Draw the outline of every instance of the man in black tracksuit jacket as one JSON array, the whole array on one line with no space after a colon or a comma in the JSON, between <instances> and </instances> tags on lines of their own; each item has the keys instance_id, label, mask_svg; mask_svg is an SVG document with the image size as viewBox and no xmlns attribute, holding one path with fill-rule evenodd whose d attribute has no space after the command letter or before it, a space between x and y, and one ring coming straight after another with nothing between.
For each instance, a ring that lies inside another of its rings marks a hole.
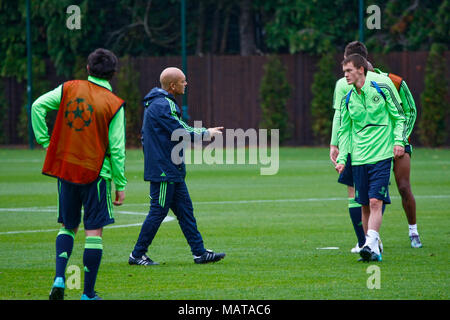
<instances>
[{"instance_id":1,"label":"man in black tracksuit jacket","mask_svg":"<svg viewBox=\"0 0 450 320\"><path fill-rule=\"evenodd\" d=\"M195 137L212 136L221 134L222 127L212 128L198 128L190 127L180 119L180 110L173 95L183 94L187 84L185 76L181 70L171 67L164 70L160 75L161 88L154 87L145 97L143 101L145 109L142 130L142 139L144 155L144 181L150 181L150 210L143 224L136 244L129 258L129 265L153 265L158 263L151 260L146 253L160 226L170 208L174 212L184 235L191 249L195 263L203 263L214 262L224 258L225 253L216 253L204 248L203 240L197 226L193 213L193 207L185 181L186 170L184 162L180 160L180 154L173 158L172 151L181 141L177 138L172 139L172 135L175 131L177 137L189 137L193 141Z\"/></svg>"}]
</instances>

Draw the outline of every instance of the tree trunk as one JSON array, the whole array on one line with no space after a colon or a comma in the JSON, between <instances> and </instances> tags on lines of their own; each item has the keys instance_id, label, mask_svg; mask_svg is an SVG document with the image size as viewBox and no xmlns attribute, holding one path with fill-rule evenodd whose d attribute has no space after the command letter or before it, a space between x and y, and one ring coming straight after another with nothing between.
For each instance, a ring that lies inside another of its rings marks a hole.
<instances>
[{"instance_id":1,"label":"tree trunk","mask_svg":"<svg viewBox=\"0 0 450 320\"><path fill-rule=\"evenodd\" d=\"M219 54L224 54L226 50L228 36L228 32L230 19L232 6L230 5L228 5L225 10L225 14L223 26L222 36L220 44Z\"/></svg>"},{"instance_id":2,"label":"tree trunk","mask_svg":"<svg viewBox=\"0 0 450 320\"><path fill-rule=\"evenodd\" d=\"M240 4L240 14L239 21L240 27L239 25L240 41L240 54L243 56L247 56L255 54L257 50L255 42L255 34L253 18L252 0L242 0Z\"/></svg>"},{"instance_id":3,"label":"tree trunk","mask_svg":"<svg viewBox=\"0 0 450 320\"><path fill-rule=\"evenodd\" d=\"M199 1L198 10L198 18L197 33L196 46L196 50L195 54L198 56L203 56L203 46L204 42L205 26L205 6L204 1Z\"/></svg>"},{"instance_id":4,"label":"tree trunk","mask_svg":"<svg viewBox=\"0 0 450 320\"><path fill-rule=\"evenodd\" d=\"M215 9L213 17L213 21L211 43L210 50L212 54L213 54L217 53L218 49L218 41L220 32L221 20L221 12L223 8L223 4L224 2L225 1L221 0L217 2L216 9Z\"/></svg>"}]
</instances>

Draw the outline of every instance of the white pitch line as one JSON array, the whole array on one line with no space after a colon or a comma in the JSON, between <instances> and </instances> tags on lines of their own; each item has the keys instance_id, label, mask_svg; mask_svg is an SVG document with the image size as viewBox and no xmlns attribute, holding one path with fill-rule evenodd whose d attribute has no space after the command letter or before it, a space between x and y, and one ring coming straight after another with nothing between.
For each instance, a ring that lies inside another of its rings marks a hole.
<instances>
[{"instance_id":1,"label":"white pitch line","mask_svg":"<svg viewBox=\"0 0 450 320\"><path fill-rule=\"evenodd\" d=\"M246 200L224 201L216 201L198 202L194 202L193 205L212 204L242 204L261 203L265 203L276 202L274 203L283 202L306 202L329 201L343 201L349 199L346 197L337 197L335 198L306 198L300 199L272 199L250 200ZM424 196L415 196L415 198L429 199L433 199L450 198L450 195L426 195ZM400 196L391 196L390 199L400 199Z\"/></svg>"},{"instance_id":2,"label":"white pitch line","mask_svg":"<svg viewBox=\"0 0 450 320\"><path fill-rule=\"evenodd\" d=\"M193 202L194 207L195 205L228 204L245 204L264 203L268 203L275 202L273 203L288 202L309 202L332 201L345 201L349 199L346 197L335 197L331 198L297 198L291 199L267 199L245 200L239 200L219 201L215 201ZM416 199L445 199L450 198L450 195L426 195L422 196L415 196ZM140 204L127 204L127 206L148 206L148 203L142 203ZM400 196L391 196L390 199L400 199Z\"/></svg>"},{"instance_id":3,"label":"white pitch line","mask_svg":"<svg viewBox=\"0 0 450 320\"><path fill-rule=\"evenodd\" d=\"M59 231L59 227L58 229L48 229L34 230L30 230L14 231L0 232L0 235L21 234L32 233L53 232ZM110 225L105 227L105 229L124 228L129 227L140 226L143 224L141 223L133 223L135 224L117 225ZM163 221L163 222L167 222L175 220L176 219L170 216L166 216L166 217ZM81 230L85 230L82 228L78 229Z\"/></svg>"},{"instance_id":4,"label":"white pitch line","mask_svg":"<svg viewBox=\"0 0 450 320\"><path fill-rule=\"evenodd\" d=\"M264 203L269 203L292 202L306 202L329 201L340 201L348 199L346 198L309 198L305 199L271 199L249 200L245 200L223 201L218 201L196 202L192 203L195 205L201 205L208 204L206 205L215 204L241 204Z\"/></svg>"},{"instance_id":5,"label":"white pitch line","mask_svg":"<svg viewBox=\"0 0 450 320\"><path fill-rule=\"evenodd\" d=\"M193 202L194 205L228 204L243 204L264 203L268 203L275 202L273 203L292 202L309 202L332 201L344 201L348 199L347 197L334 197L332 198L311 198L277 199L266 199L244 200L215 201ZM56 207L40 207L18 208L0 208L0 212L21 212L25 211L32 212L54 212L56 209ZM415 195L415 199L446 199L450 198L450 195ZM128 211L115 211L115 213L123 214L140 215L147 215L149 212L141 213L134 212ZM125 204L124 207L149 206L149 203L142 203L140 204ZM391 196L391 199L400 199L400 196Z\"/></svg>"},{"instance_id":6,"label":"white pitch line","mask_svg":"<svg viewBox=\"0 0 450 320\"><path fill-rule=\"evenodd\" d=\"M21 212L25 211L34 212L53 212L55 211L57 207L56 206L54 207L36 207L18 208L0 208L0 212Z\"/></svg>"},{"instance_id":7,"label":"white pitch line","mask_svg":"<svg viewBox=\"0 0 450 320\"><path fill-rule=\"evenodd\" d=\"M30 207L26 208L0 208L0 212L51 212L55 212L57 209L57 207L44 207L41 208L37 207ZM148 212L142 212L122 211L114 211L114 213L124 214L133 215L143 215L147 216Z\"/></svg>"},{"instance_id":8,"label":"white pitch line","mask_svg":"<svg viewBox=\"0 0 450 320\"><path fill-rule=\"evenodd\" d=\"M148 214L148 212L141 212L137 213L139 212L125 211L115 211L114 213L124 214L129 215L138 215L147 216Z\"/></svg>"},{"instance_id":9,"label":"white pitch line","mask_svg":"<svg viewBox=\"0 0 450 320\"><path fill-rule=\"evenodd\" d=\"M257 203L300 202L334 201L343 201L348 199L346 198L306 198L302 199L278 199L246 200L224 201L218 201L196 202L193 204L197 205L208 204L206 205L215 204L246 204ZM54 212L57 207L52 207L47 207L14 208L0 208L0 212L21 212L25 211L32 212ZM60 230L58 229L48 229L46 230L30 230L16 231L0 232L0 235L13 234L33 233L38 232L52 232ZM423 195L425 196L416 195L415 199L445 199L450 198L450 195ZM141 213L129 211L116 211L116 213L134 215L147 215L147 213ZM108 226L104 228L116 228L136 226L142 225L139 223L138 224L120 225ZM148 204L128 204L125 206L148 206ZM162 221L165 222L174 220L173 217L168 216ZM399 196L391 196L392 199L399 199Z\"/></svg>"}]
</instances>

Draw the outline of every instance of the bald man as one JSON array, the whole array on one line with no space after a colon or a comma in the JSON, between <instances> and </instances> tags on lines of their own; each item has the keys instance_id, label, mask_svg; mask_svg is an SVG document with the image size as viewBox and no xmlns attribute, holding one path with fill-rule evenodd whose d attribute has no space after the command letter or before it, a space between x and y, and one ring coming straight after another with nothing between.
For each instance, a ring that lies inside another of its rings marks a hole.
<instances>
[{"instance_id":1,"label":"bald man","mask_svg":"<svg viewBox=\"0 0 450 320\"><path fill-rule=\"evenodd\" d=\"M163 70L160 76L161 88L155 87L145 96L143 102L145 109L142 130L142 139L144 155L144 181L150 181L150 210L142 226L138 239L132 252L129 257L129 265L157 265L158 263L149 258L146 253L170 208L177 218L182 231L189 245L194 258L194 262L200 264L219 261L225 257L225 253L218 253L205 249L202 237L197 227L196 220L193 214L193 205L185 181L186 171L184 161L173 161L171 157L173 148L181 142L177 139L171 140L172 134L175 130L183 136L188 137L193 141L197 138L208 138L222 134L223 127L217 127L208 129L191 127L181 120L181 113L174 96L184 94L187 83L185 75L179 68L170 67Z\"/></svg>"},{"instance_id":2,"label":"bald man","mask_svg":"<svg viewBox=\"0 0 450 320\"><path fill-rule=\"evenodd\" d=\"M161 87L168 92L175 95L179 95L184 94L184 91L187 84L185 75L180 69L173 67L168 68L164 69L160 76Z\"/></svg>"}]
</instances>

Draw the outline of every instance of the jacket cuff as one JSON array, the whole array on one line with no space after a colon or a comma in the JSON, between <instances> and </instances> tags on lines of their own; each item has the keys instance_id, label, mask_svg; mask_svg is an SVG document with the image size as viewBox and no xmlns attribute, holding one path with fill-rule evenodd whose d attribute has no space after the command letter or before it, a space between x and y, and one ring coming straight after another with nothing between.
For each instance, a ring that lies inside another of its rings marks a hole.
<instances>
[{"instance_id":1,"label":"jacket cuff","mask_svg":"<svg viewBox=\"0 0 450 320\"><path fill-rule=\"evenodd\" d=\"M123 186L115 185L116 192L117 191L124 191L125 190L125 186Z\"/></svg>"},{"instance_id":2,"label":"jacket cuff","mask_svg":"<svg viewBox=\"0 0 450 320\"><path fill-rule=\"evenodd\" d=\"M344 159L345 158L341 158L337 157L339 158L335 161L339 164L347 165L346 164L346 158Z\"/></svg>"}]
</instances>

